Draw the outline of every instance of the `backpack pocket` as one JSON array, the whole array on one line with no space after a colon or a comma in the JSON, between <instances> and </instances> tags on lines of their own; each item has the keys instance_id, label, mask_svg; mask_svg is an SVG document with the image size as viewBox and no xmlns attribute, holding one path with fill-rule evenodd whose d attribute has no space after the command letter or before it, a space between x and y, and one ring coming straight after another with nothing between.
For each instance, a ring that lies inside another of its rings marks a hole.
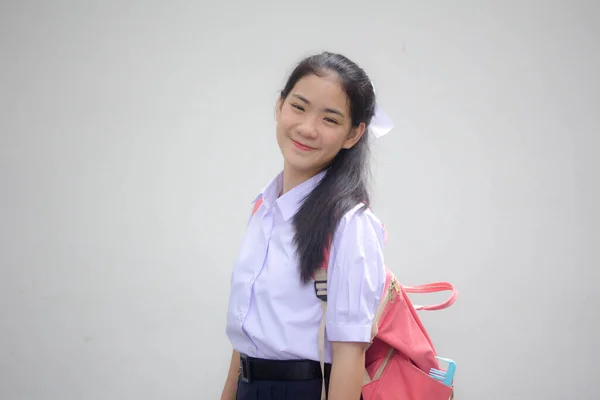
<instances>
[{"instance_id":1,"label":"backpack pocket","mask_svg":"<svg viewBox=\"0 0 600 400\"><path fill-rule=\"evenodd\" d=\"M453 388L445 385L422 371L403 355L390 347L386 356L377 367L372 377L372 381L363 386L362 392L364 400L450 400L453 393Z\"/></svg>"}]
</instances>

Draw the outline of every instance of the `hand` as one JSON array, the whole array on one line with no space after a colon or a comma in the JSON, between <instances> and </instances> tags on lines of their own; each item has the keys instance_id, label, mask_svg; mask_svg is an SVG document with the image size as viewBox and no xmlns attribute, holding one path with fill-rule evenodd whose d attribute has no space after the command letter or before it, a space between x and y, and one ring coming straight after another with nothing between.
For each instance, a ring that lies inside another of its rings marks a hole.
<instances>
[{"instance_id":1,"label":"hand","mask_svg":"<svg viewBox=\"0 0 600 400\"><path fill-rule=\"evenodd\" d=\"M236 400L237 392L237 385L239 373L240 363L240 355L237 351L233 350L228 374L223 390L221 397L221 400Z\"/></svg>"}]
</instances>

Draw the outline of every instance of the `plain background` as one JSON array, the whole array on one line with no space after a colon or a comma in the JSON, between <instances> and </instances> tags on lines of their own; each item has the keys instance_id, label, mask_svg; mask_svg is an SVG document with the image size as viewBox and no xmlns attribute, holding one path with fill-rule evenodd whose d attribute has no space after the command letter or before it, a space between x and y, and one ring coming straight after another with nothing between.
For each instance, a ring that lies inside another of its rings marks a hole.
<instances>
[{"instance_id":1,"label":"plain background","mask_svg":"<svg viewBox=\"0 0 600 400\"><path fill-rule=\"evenodd\" d=\"M458 361L456 399L598 399L600 394L598 363L600 334L598 282L599 164L595 157L600 145L600 6L597 1L241 2L233 3L133 1L5 1L0 2L0 398L4 400L218 399L224 381L231 349L224 332L230 274L254 196L282 167L274 135L274 103L289 71L305 55L324 50L341 52L365 67L377 87L380 103L397 124L394 131L374 143L374 210L391 232L386 261L406 285L448 279L460 289L460 300L449 310L422 315L440 354ZM443 296L415 297L416 302L440 300Z\"/></svg>"}]
</instances>

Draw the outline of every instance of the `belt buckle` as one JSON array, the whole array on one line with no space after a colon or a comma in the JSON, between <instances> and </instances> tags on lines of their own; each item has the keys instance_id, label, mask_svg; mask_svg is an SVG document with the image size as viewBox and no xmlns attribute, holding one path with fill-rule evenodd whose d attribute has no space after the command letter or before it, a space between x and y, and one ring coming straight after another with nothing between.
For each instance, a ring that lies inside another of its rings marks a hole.
<instances>
[{"instance_id":1,"label":"belt buckle","mask_svg":"<svg viewBox=\"0 0 600 400\"><path fill-rule=\"evenodd\" d=\"M242 381L246 383L250 383L251 379L251 377L250 362L247 355L241 353L240 358L240 376Z\"/></svg>"}]
</instances>

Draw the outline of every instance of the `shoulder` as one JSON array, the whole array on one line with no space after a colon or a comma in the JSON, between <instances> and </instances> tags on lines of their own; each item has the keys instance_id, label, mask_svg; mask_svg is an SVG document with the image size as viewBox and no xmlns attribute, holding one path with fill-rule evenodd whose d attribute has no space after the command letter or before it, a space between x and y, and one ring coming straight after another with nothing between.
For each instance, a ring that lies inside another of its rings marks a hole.
<instances>
[{"instance_id":1,"label":"shoulder","mask_svg":"<svg viewBox=\"0 0 600 400\"><path fill-rule=\"evenodd\" d=\"M380 246L384 246L386 239L386 232L384 226L381 221L370 208L365 207L361 202L345 213L339 222L335 235L334 240L339 246L342 242L362 240L362 241L370 239Z\"/></svg>"},{"instance_id":2,"label":"shoulder","mask_svg":"<svg viewBox=\"0 0 600 400\"><path fill-rule=\"evenodd\" d=\"M333 251L342 251L343 253L368 250L379 252L383 250L387 237L384 225L371 209L366 207L361 203L346 212L339 222L333 238Z\"/></svg>"}]
</instances>

